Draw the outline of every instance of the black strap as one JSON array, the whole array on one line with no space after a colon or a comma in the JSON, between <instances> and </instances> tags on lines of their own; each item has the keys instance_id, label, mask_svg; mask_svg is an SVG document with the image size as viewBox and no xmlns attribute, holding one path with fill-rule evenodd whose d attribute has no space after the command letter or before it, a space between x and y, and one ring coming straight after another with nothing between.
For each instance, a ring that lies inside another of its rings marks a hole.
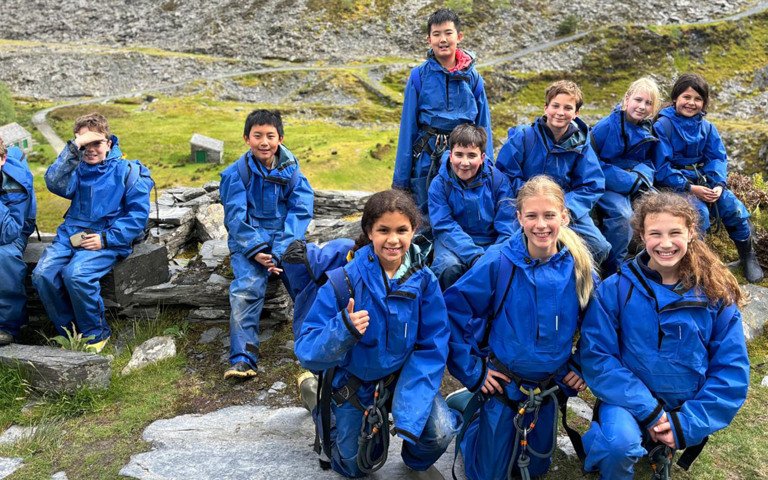
<instances>
[{"instance_id":1,"label":"black strap","mask_svg":"<svg viewBox=\"0 0 768 480\"><path fill-rule=\"evenodd\" d=\"M516 272L517 266L512 264L512 269L510 274L503 294L499 302L495 306L492 316L488 318L483 337L481 347L489 345L488 344L491 329L493 323L500 313L510 289ZM503 265L506 263L511 263L504 255L502 255L499 267L499 275L497 275L497 280L496 285L499 285L498 278L502 272Z\"/></svg>"},{"instance_id":2,"label":"black strap","mask_svg":"<svg viewBox=\"0 0 768 480\"><path fill-rule=\"evenodd\" d=\"M330 436L331 424L331 402L332 384L335 371L335 367L332 367L327 370L319 374L320 384L318 408L319 408L322 438L322 444L320 446L317 439L317 428L316 430L315 451L319 454L323 452L328 459L332 458L331 449L331 440ZM322 450L317 449L321 446ZM321 467L323 462L321 460Z\"/></svg>"},{"instance_id":3,"label":"black strap","mask_svg":"<svg viewBox=\"0 0 768 480\"><path fill-rule=\"evenodd\" d=\"M685 470L688 471L690 467L702 451L704 447L708 441L709 437L707 435L699 444L686 448L678 459L677 464L679 466Z\"/></svg>"},{"instance_id":4,"label":"black strap","mask_svg":"<svg viewBox=\"0 0 768 480\"><path fill-rule=\"evenodd\" d=\"M561 423L568 436L577 455L583 466L586 456L582 438L578 431L569 426L567 422L567 404L568 398L562 390L558 390L557 394L559 398L559 403L561 414Z\"/></svg>"}]
</instances>

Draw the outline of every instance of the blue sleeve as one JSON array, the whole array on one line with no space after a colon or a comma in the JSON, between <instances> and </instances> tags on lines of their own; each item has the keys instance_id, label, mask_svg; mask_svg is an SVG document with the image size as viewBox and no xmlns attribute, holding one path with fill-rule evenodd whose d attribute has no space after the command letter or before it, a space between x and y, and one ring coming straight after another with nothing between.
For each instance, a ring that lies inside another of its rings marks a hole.
<instances>
[{"instance_id":1,"label":"blue sleeve","mask_svg":"<svg viewBox=\"0 0 768 480\"><path fill-rule=\"evenodd\" d=\"M632 193L636 187L638 178L637 174L629 172L611 163L606 161L603 152L607 141L617 141L609 122L607 121L600 121L591 131L594 148L605 178L605 189L611 191L627 195ZM652 182L652 177L650 177L648 182Z\"/></svg>"},{"instance_id":2,"label":"blue sleeve","mask_svg":"<svg viewBox=\"0 0 768 480\"><path fill-rule=\"evenodd\" d=\"M565 196L566 205L573 215L574 219L579 219L588 214L605 191L605 178L596 155L588 140L580 157L576 162L572 173L570 189Z\"/></svg>"},{"instance_id":3,"label":"blue sleeve","mask_svg":"<svg viewBox=\"0 0 768 480\"><path fill-rule=\"evenodd\" d=\"M413 71L412 71L407 82L405 90L398 141L392 187L405 190L410 190L410 181L413 162L413 147L418 135L418 94L412 80L413 76Z\"/></svg>"},{"instance_id":4,"label":"blue sleeve","mask_svg":"<svg viewBox=\"0 0 768 480\"><path fill-rule=\"evenodd\" d=\"M225 225L231 240L235 242L239 250L248 258L252 258L255 254L269 249L269 242L270 238L263 229L251 226L248 222L247 213L247 193L244 185L236 169L229 168L221 174L220 194L225 213Z\"/></svg>"},{"instance_id":5,"label":"blue sleeve","mask_svg":"<svg viewBox=\"0 0 768 480\"><path fill-rule=\"evenodd\" d=\"M287 213L284 224L284 229L280 231L274 241L271 252L279 260L289 245L295 240L300 240L304 239L306 231L310 222L313 217L314 193L307 179L297 167L292 178L292 183L293 187L287 200Z\"/></svg>"},{"instance_id":6,"label":"blue sleeve","mask_svg":"<svg viewBox=\"0 0 768 480\"><path fill-rule=\"evenodd\" d=\"M7 195L8 203L4 203L0 202L0 245L6 245L12 243L21 236L25 220L25 213L30 200L28 193L16 193Z\"/></svg>"},{"instance_id":7,"label":"blue sleeve","mask_svg":"<svg viewBox=\"0 0 768 480\"><path fill-rule=\"evenodd\" d=\"M708 435L728 426L746 399L749 382L749 363L740 312L734 304L723 309L715 320L712 335L708 345L709 359L705 382L693 399L684 402L679 412L673 412L669 415L677 445L681 449L698 444Z\"/></svg>"},{"instance_id":8,"label":"blue sleeve","mask_svg":"<svg viewBox=\"0 0 768 480\"><path fill-rule=\"evenodd\" d=\"M479 318L487 319L491 312L493 302L499 258L498 254L486 254L464 275L444 293L450 328L450 353L447 364L449 372L470 390L475 391L481 387L487 374L485 361L479 354L480 349L477 342L478 332L473 331L476 323L471 320Z\"/></svg>"},{"instance_id":9,"label":"blue sleeve","mask_svg":"<svg viewBox=\"0 0 768 480\"><path fill-rule=\"evenodd\" d=\"M472 239L453 218L453 213L444 183L445 179L441 176L437 176L432 182L429 189L429 216L435 238L440 240L445 246L465 264L469 265L474 258L483 254L484 250L475 244Z\"/></svg>"},{"instance_id":10,"label":"blue sleeve","mask_svg":"<svg viewBox=\"0 0 768 480\"><path fill-rule=\"evenodd\" d=\"M514 228L516 217L516 201L512 193L510 183L507 177L497 170L494 174L502 176L497 190L494 193L494 197L496 212L494 218L494 227L498 234L498 237L495 243L504 243L514 232Z\"/></svg>"},{"instance_id":11,"label":"blue sleeve","mask_svg":"<svg viewBox=\"0 0 768 480\"><path fill-rule=\"evenodd\" d=\"M674 154L674 149L672 143L672 139L667 137L667 134L661 122L663 120L658 120L654 125L654 130L659 140L656 147L654 164L655 168L655 182L658 186L670 188L678 192L681 192L690 190L690 184L681 171L673 166L672 161Z\"/></svg>"},{"instance_id":12,"label":"blue sleeve","mask_svg":"<svg viewBox=\"0 0 768 480\"><path fill-rule=\"evenodd\" d=\"M339 311L335 293L331 282L326 282L319 290L314 302L302 324L298 337L295 342L295 353L304 368L314 371L320 371L339 365L353 346L362 337L352 324L345 309Z\"/></svg>"},{"instance_id":13,"label":"blue sleeve","mask_svg":"<svg viewBox=\"0 0 768 480\"><path fill-rule=\"evenodd\" d=\"M423 292L419 309L419 323L415 347L408 357L403 366L395 389L393 403L399 405L410 405L402 419L398 413L402 410L395 409L393 413L395 427L400 437L409 442L421 435L430 413L434 397L438 394L446 365L450 332L448 325L446 307L436 278L430 273L429 282Z\"/></svg>"},{"instance_id":14,"label":"blue sleeve","mask_svg":"<svg viewBox=\"0 0 768 480\"><path fill-rule=\"evenodd\" d=\"M124 194L122 214L102 233L102 237L105 241L104 247L130 247L134 241L143 234L148 222L150 206L150 193L154 184L150 176L149 170L142 165L136 164L140 171L138 179L131 185L127 186Z\"/></svg>"},{"instance_id":15,"label":"blue sleeve","mask_svg":"<svg viewBox=\"0 0 768 480\"><path fill-rule=\"evenodd\" d=\"M727 179L727 156L725 148L719 133L713 124L707 122L710 130L707 136L703 155L705 159L705 163L703 167L703 172L707 178L707 183L710 188L720 185L725 188Z\"/></svg>"},{"instance_id":16,"label":"blue sleeve","mask_svg":"<svg viewBox=\"0 0 768 480\"><path fill-rule=\"evenodd\" d=\"M69 141L59 155L53 164L49 166L45 174L45 179L48 190L57 195L69 199L73 198L77 188L78 182L78 177L76 170L80 162L80 157L78 147L71 141Z\"/></svg>"},{"instance_id":17,"label":"blue sleeve","mask_svg":"<svg viewBox=\"0 0 768 480\"><path fill-rule=\"evenodd\" d=\"M525 130L522 126L518 128L510 128L508 131L508 139L502 147L496 160L495 167L505 174L509 180L512 196L516 199L517 193L525 181L522 166L525 160L523 157L524 149L524 140Z\"/></svg>"},{"instance_id":18,"label":"blue sleeve","mask_svg":"<svg viewBox=\"0 0 768 480\"><path fill-rule=\"evenodd\" d=\"M617 303L618 289L614 275L614 281L604 282L598 287L596 295L590 302L581 328L580 347L579 351L582 371L585 381L596 396L607 403L623 407L630 412L644 430L659 419L663 413L662 406L647 387L632 371L625 367L621 359L618 318L620 314Z\"/></svg>"},{"instance_id":19,"label":"blue sleeve","mask_svg":"<svg viewBox=\"0 0 768 480\"><path fill-rule=\"evenodd\" d=\"M494 147L492 133L491 119L490 110L484 86L484 81L482 77L479 73L475 73L478 75L478 83L475 88L475 92L478 94L475 98L477 105L478 112L477 117L475 120L475 125L485 128L487 135L486 156L491 162L494 157Z\"/></svg>"}]
</instances>

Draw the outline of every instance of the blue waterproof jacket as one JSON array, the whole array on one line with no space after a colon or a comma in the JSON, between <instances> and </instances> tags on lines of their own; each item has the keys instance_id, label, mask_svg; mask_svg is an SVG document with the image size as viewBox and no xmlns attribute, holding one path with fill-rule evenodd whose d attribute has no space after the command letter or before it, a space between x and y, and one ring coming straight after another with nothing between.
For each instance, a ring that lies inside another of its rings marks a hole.
<instances>
[{"instance_id":1,"label":"blue waterproof jacket","mask_svg":"<svg viewBox=\"0 0 768 480\"><path fill-rule=\"evenodd\" d=\"M52 193L71 200L71 204L64 217L64 223L59 227L57 240L68 244L70 235L76 231L88 229L101 234L102 247L119 251L121 255L129 254L135 241L143 236L148 221L150 205L150 192L154 185L149 170L137 161L123 161L117 136L110 137L112 146L103 163L90 165L81 160L81 153L73 142L69 142L46 172L45 177L47 187Z\"/></svg>"},{"instance_id":2,"label":"blue waterproof jacket","mask_svg":"<svg viewBox=\"0 0 768 480\"><path fill-rule=\"evenodd\" d=\"M506 368L522 378L536 382L541 381L555 373L554 380L559 381L576 365L569 366L574 335L582 319L576 289L573 258L566 246L544 263L529 256L524 235L520 230L506 243L489 249L465 275L444 293L451 328L450 353L448 365L449 372L473 392L481 387L487 374L487 358L481 354L485 347L478 345L477 327L473 319L480 318L489 319L488 349ZM512 385L506 391L512 395L517 387Z\"/></svg>"},{"instance_id":3,"label":"blue waterproof jacket","mask_svg":"<svg viewBox=\"0 0 768 480\"><path fill-rule=\"evenodd\" d=\"M545 174L553 178L565 191L566 205L574 219L579 219L588 214L605 190L605 178L596 155L589 142L589 127L578 117L573 120L568 134L557 145L546 131L546 119L540 116L532 125L519 126L508 131L508 139L500 151L495 166L509 177L512 185L512 192L515 197L522 186L527 180L536 175Z\"/></svg>"},{"instance_id":4,"label":"blue waterproof jacket","mask_svg":"<svg viewBox=\"0 0 768 480\"><path fill-rule=\"evenodd\" d=\"M592 129L593 146L599 159L605 179L605 189L625 195L631 195L644 185L649 187L653 185L654 177L654 157L658 140L652 133L652 121L648 120L635 124L626 119L626 115L619 103L610 114L599 121Z\"/></svg>"},{"instance_id":5,"label":"blue waterproof jacket","mask_svg":"<svg viewBox=\"0 0 768 480\"><path fill-rule=\"evenodd\" d=\"M436 278L430 270L417 262L400 279L389 279L383 271L370 243L356 252L353 260L344 267L349 279L353 293L355 311L367 310L370 317L369 326L362 337L351 323L345 305L340 309L331 281L322 286L312 307L305 319L295 345L296 355L306 369L317 371L337 367L332 387L339 388L346 384L350 374L368 382L383 378L394 372L400 371L393 398L392 412L396 430L402 438L412 441L420 436L430 413L433 400L438 393L446 363L449 334L445 304ZM347 286L339 286L346 291Z\"/></svg>"},{"instance_id":6,"label":"blue waterproof jacket","mask_svg":"<svg viewBox=\"0 0 768 480\"><path fill-rule=\"evenodd\" d=\"M674 189L676 191L689 191L691 184L698 184L699 174L705 176L707 187L712 188L719 185L726 188L727 170L727 156L723 142L715 126L705 119L703 112L691 118L676 114L674 106L670 106L661 110L659 117L653 128L660 141L659 148L661 149L656 159L656 181L660 186Z\"/></svg>"},{"instance_id":7,"label":"blue waterproof jacket","mask_svg":"<svg viewBox=\"0 0 768 480\"><path fill-rule=\"evenodd\" d=\"M0 178L0 245L6 245L21 239L25 244L29 236L35 230L36 208L36 201L33 184L33 177L23 152L17 147L13 146L8 148L6 162L1 171Z\"/></svg>"},{"instance_id":8,"label":"blue waterproof jacket","mask_svg":"<svg viewBox=\"0 0 768 480\"><path fill-rule=\"evenodd\" d=\"M419 128L428 127L449 133L460 124L470 123L485 128L488 135L486 152L487 158L492 159L494 154L491 127L490 109L485 92L483 79L475 68L474 53L464 51L473 58L469 68L449 73L435 58L431 49L426 61L412 70L405 88L403 105L392 188L410 189L411 172L415 169L413 154L414 145L425 133Z\"/></svg>"},{"instance_id":9,"label":"blue waterproof jacket","mask_svg":"<svg viewBox=\"0 0 768 480\"><path fill-rule=\"evenodd\" d=\"M581 361L585 380L597 397L603 401L627 409L644 430L654 424L665 410L672 424L677 446L681 449L698 444L708 435L728 425L746 398L749 379L749 363L739 310L736 305L713 304L697 289L678 291L667 288L649 276L640 263L647 253L643 252L600 285L587 311L581 332Z\"/></svg>"},{"instance_id":10,"label":"blue waterproof jacket","mask_svg":"<svg viewBox=\"0 0 768 480\"><path fill-rule=\"evenodd\" d=\"M459 179L450 167L449 152L445 152L438 175L433 181L429 190L429 215L434 235L455 255L466 265L470 265L475 257L483 254L488 245L505 241L513 232L512 228L515 212L513 199L508 179L487 160L480 168L475 178L468 184Z\"/></svg>"},{"instance_id":11,"label":"blue waterproof jacket","mask_svg":"<svg viewBox=\"0 0 768 480\"><path fill-rule=\"evenodd\" d=\"M287 247L296 239L303 239L307 228L313 216L314 193L305 176L301 173L297 159L285 146L280 145L276 157L276 162L273 169L269 170L248 151L236 162L227 167L221 174L220 192L225 211L225 224L229 234L228 245L231 252L238 252L249 258L260 252L273 254L278 264ZM241 178L237 162L247 161L247 178Z\"/></svg>"}]
</instances>

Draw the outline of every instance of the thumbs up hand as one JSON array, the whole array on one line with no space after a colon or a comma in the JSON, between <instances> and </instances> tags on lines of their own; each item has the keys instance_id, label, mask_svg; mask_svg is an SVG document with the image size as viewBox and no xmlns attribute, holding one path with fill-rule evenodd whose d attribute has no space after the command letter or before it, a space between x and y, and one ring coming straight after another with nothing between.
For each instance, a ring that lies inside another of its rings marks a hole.
<instances>
[{"instance_id":1,"label":"thumbs up hand","mask_svg":"<svg viewBox=\"0 0 768 480\"><path fill-rule=\"evenodd\" d=\"M367 310L354 311L354 305L355 303L353 298L350 298L347 307L347 312L350 320L352 324L362 336L367 329L369 324L369 316Z\"/></svg>"}]
</instances>

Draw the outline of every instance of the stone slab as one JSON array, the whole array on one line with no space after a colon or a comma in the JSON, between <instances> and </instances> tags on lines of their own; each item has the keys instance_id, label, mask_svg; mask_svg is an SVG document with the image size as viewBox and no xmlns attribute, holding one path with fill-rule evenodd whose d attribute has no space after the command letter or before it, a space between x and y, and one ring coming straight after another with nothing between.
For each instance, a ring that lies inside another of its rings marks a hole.
<instances>
[{"instance_id":1,"label":"stone slab","mask_svg":"<svg viewBox=\"0 0 768 480\"><path fill-rule=\"evenodd\" d=\"M159 205L159 213L158 215L156 206L153 202L150 207L149 220L151 225L163 224L177 226L187 223L194 219L195 213L195 209L188 207L180 207Z\"/></svg>"},{"instance_id":2,"label":"stone slab","mask_svg":"<svg viewBox=\"0 0 768 480\"><path fill-rule=\"evenodd\" d=\"M768 288L750 284L741 286L748 293L748 302L741 310L744 332L746 340L750 341L761 334L768 318Z\"/></svg>"},{"instance_id":3,"label":"stone slab","mask_svg":"<svg viewBox=\"0 0 768 480\"><path fill-rule=\"evenodd\" d=\"M108 388L110 381L111 374L109 358L100 355L88 353L71 351L53 347L43 346L11 344L0 348L0 364L18 367L24 377L34 389L45 392L60 392L74 393L78 388L87 387L97 389Z\"/></svg>"},{"instance_id":4,"label":"stone slab","mask_svg":"<svg viewBox=\"0 0 768 480\"><path fill-rule=\"evenodd\" d=\"M22 467L23 463L23 458L14 458L0 457L0 479L6 478L12 474L17 470Z\"/></svg>"}]
</instances>

